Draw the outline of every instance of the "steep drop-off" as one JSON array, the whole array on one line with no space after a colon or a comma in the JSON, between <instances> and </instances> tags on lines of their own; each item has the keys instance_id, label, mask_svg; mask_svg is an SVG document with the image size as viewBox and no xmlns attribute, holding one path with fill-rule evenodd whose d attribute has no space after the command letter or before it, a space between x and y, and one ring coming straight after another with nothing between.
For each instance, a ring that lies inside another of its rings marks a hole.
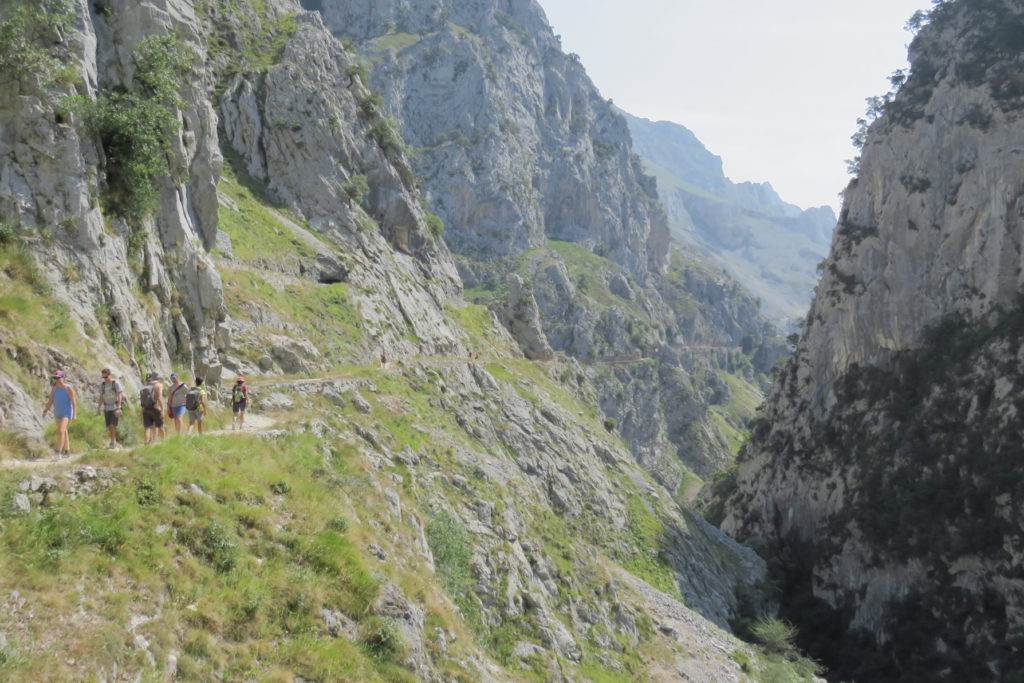
<instances>
[{"instance_id":1,"label":"steep drop-off","mask_svg":"<svg viewBox=\"0 0 1024 683\"><path fill-rule=\"evenodd\" d=\"M773 556L786 590L785 613L802 625L813 654L824 658L838 677L859 680L1013 680L1024 672L1024 583L1021 578L1022 514L1022 366L1024 335L1021 319L1024 170L1019 158L1024 145L1024 81L1024 10L1018 2L940 2L910 46L910 77L870 128L857 176L849 185L829 258L796 353L778 377L740 463L721 528Z\"/></svg>"}]
</instances>

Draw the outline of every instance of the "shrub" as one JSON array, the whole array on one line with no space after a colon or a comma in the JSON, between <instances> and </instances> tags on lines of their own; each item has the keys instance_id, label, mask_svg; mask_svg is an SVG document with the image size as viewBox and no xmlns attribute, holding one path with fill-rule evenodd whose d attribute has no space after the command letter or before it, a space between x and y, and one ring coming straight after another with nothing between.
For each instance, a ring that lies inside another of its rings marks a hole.
<instances>
[{"instance_id":1,"label":"shrub","mask_svg":"<svg viewBox=\"0 0 1024 683\"><path fill-rule=\"evenodd\" d=\"M364 118L371 119L375 118L383 108L385 103L382 94L375 91L362 98L359 103L359 111Z\"/></svg>"},{"instance_id":2,"label":"shrub","mask_svg":"<svg viewBox=\"0 0 1024 683\"><path fill-rule=\"evenodd\" d=\"M361 625L360 642L367 654L378 659L393 661L398 660L404 653L405 647L396 621L389 617L371 616Z\"/></svg>"},{"instance_id":3,"label":"shrub","mask_svg":"<svg viewBox=\"0 0 1024 683\"><path fill-rule=\"evenodd\" d=\"M369 186L365 175L358 174L351 177L348 182L342 184L342 190L347 197L349 208L354 203L359 204L369 192Z\"/></svg>"},{"instance_id":4,"label":"shrub","mask_svg":"<svg viewBox=\"0 0 1024 683\"><path fill-rule=\"evenodd\" d=\"M35 90L37 86L46 87L52 84L55 75L61 67L61 62L45 44L56 45L60 43L60 36L75 16L69 0L51 0L40 3L24 3L14 9L6 21L0 23L0 82L6 85L16 81L23 89Z\"/></svg>"},{"instance_id":5,"label":"shrub","mask_svg":"<svg viewBox=\"0 0 1024 683\"><path fill-rule=\"evenodd\" d=\"M460 521L447 511L441 511L430 520L427 530L427 540L434 557L435 565L441 583L460 607L471 589L473 582L469 566L472 553L465 530Z\"/></svg>"},{"instance_id":6,"label":"shrub","mask_svg":"<svg viewBox=\"0 0 1024 683\"><path fill-rule=\"evenodd\" d=\"M444 233L445 227L441 218L430 212L426 212L426 223L429 234L436 239L440 239Z\"/></svg>"},{"instance_id":7,"label":"shrub","mask_svg":"<svg viewBox=\"0 0 1024 683\"><path fill-rule=\"evenodd\" d=\"M366 68L362 64L354 63L356 64L351 64L346 67L344 73L349 79L349 86L353 85L354 78L358 76L361 82L365 85L368 81L368 76Z\"/></svg>"},{"instance_id":8,"label":"shrub","mask_svg":"<svg viewBox=\"0 0 1024 683\"><path fill-rule=\"evenodd\" d=\"M604 419L603 423L604 427L608 432L612 432L616 430L618 426L618 421L614 418L609 417Z\"/></svg>"},{"instance_id":9,"label":"shrub","mask_svg":"<svg viewBox=\"0 0 1024 683\"><path fill-rule=\"evenodd\" d=\"M756 641L769 653L784 656L788 656L796 652L795 645L796 631L795 627L785 621L763 617L752 626L751 632Z\"/></svg>"},{"instance_id":10,"label":"shrub","mask_svg":"<svg viewBox=\"0 0 1024 683\"><path fill-rule=\"evenodd\" d=\"M179 40L172 36L147 37L136 45L134 55L135 67L133 91L117 91L101 94L95 102L82 97L70 98L67 103L83 117L87 130L98 137L106 158L106 191L103 196L104 208L113 214L136 224L152 209L158 198L157 178L170 173L169 160L171 147L168 141L180 125L176 112L178 105L178 85L188 68L188 56Z\"/></svg>"}]
</instances>

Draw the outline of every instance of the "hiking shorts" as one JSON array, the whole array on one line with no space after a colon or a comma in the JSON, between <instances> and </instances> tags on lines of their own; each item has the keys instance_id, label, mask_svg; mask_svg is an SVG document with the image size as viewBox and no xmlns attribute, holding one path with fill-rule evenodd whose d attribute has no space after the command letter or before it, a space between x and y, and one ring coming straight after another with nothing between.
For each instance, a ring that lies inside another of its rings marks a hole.
<instances>
[{"instance_id":1,"label":"hiking shorts","mask_svg":"<svg viewBox=\"0 0 1024 683\"><path fill-rule=\"evenodd\" d=\"M244 398L243 400L236 402L232 402L232 412L234 413L245 412L247 402Z\"/></svg>"},{"instance_id":2,"label":"hiking shorts","mask_svg":"<svg viewBox=\"0 0 1024 683\"><path fill-rule=\"evenodd\" d=\"M142 410L143 424L144 428L163 428L164 424L164 417L162 411L154 408L147 408Z\"/></svg>"},{"instance_id":3,"label":"hiking shorts","mask_svg":"<svg viewBox=\"0 0 1024 683\"><path fill-rule=\"evenodd\" d=\"M118 426L119 418L116 410L111 410L109 411L105 410L104 413L105 426L109 427L112 426Z\"/></svg>"},{"instance_id":4,"label":"hiking shorts","mask_svg":"<svg viewBox=\"0 0 1024 683\"><path fill-rule=\"evenodd\" d=\"M186 406L183 404L179 406L172 406L171 408L172 414L174 418L180 418L184 416L187 410Z\"/></svg>"},{"instance_id":5,"label":"hiking shorts","mask_svg":"<svg viewBox=\"0 0 1024 683\"><path fill-rule=\"evenodd\" d=\"M189 423L191 424L202 420L204 416L203 412L200 408L200 410L189 410L188 413Z\"/></svg>"}]
</instances>

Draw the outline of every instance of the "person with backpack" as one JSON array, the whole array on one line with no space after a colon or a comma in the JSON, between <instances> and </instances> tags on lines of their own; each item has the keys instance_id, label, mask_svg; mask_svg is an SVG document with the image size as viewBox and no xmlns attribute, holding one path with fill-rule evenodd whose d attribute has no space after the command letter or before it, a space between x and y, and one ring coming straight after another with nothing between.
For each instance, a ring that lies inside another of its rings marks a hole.
<instances>
[{"instance_id":1,"label":"person with backpack","mask_svg":"<svg viewBox=\"0 0 1024 683\"><path fill-rule=\"evenodd\" d=\"M195 377L195 386L188 390L185 400L185 406L188 411L189 423L187 435L191 435L194 426L197 426L198 434L202 436L203 430L203 419L207 411L206 394L205 388L203 388L204 379L200 377Z\"/></svg>"},{"instance_id":2,"label":"person with backpack","mask_svg":"<svg viewBox=\"0 0 1024 683\"><path fill-rule=\"evenodd\" d=\"M180 435L184 416L187 410L185 403L187 394L189 387L184 383L180 381L178 374L173 372L170 376L172 383L169 393L168 400L168 416L173 419L176 431L176 434Z\"/></svg>"},{"instance_id":3,"label":"person with backpack","mask_svg":"<svg viewBox=\"0 0 1024 683\"><path fill-rule=\"evenodd\" d=\"M105 368L101 371L102 379L97 406L97 414L103 412L105 423L109 431L109 441L108 448L113 449L118 447L116 431L121 413L121 409L123 401L123 390L119 382L112 378L111 370Z\"/></svg>"},{"instance_id":4,"label":"person with backpack","mask_svg":"<svg viewBox=\"0 0 1024 683\"><path fill-rule=\"evenodd\" d=\"M244 377L238 377L236 384L232 389L232 430L238 429L242 429L244 425L244 420L248 399L248 389L245 383Z\"/></svg>"},{"instance_id":5,"label":"person with backpack","mask_svg":"<svg viewBox=\"0 0 1024 683\"><path fill-rule=\"evenodd\" d=\"M43 417L52 406L57 429L57 445L55 450L57 457L68 457L70 452L68 429L69 422L76 420L77 410L77 404L74 389L67 383L63 371L58 369L53 376L53 385L47 405L43 410Z\"/></svg>"},{"instance_id":6,"label":"person with backpack","mask_svg":"<svg viewBox=\"0 0 1024 683\"><path fill-rule=\"evenodd\" d=\"M142 413L146 446L153 443L158 435L162 440L165 436L163 410L163 399L164 387L157 372L149 372L146 378L146 383L140 391L140 401Z\"/></svg>"}]
</instances>

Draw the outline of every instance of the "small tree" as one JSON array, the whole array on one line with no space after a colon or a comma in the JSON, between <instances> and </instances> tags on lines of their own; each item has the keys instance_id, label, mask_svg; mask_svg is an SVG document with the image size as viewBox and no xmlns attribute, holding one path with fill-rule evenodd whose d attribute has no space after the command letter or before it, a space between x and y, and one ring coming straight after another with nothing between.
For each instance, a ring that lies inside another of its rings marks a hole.
<instances>
[{"instance_id":1,"label":"small tree","mask_svg":"<svg viewBox=\"0 0 1024 683\"><path fill-rule=\"evenodd\" d=\"M365 196L369 193L369 186L365 175L359 174L351 177L348 182L342 184L342 190L346 196L349 208L351 208L353 203L360 204Z\"/></svg>"},{"instance_id":2,"label":"small tree","mask_svg":"<svg viewBox=\"0 0 1024 683\"><path fill-rule=\"evenodd\" d=\"M425 218L428 231L435 239L440 239L444 232L445 227L441 218L431 212L427 212Z\"/></svg>"}]
</instances>

